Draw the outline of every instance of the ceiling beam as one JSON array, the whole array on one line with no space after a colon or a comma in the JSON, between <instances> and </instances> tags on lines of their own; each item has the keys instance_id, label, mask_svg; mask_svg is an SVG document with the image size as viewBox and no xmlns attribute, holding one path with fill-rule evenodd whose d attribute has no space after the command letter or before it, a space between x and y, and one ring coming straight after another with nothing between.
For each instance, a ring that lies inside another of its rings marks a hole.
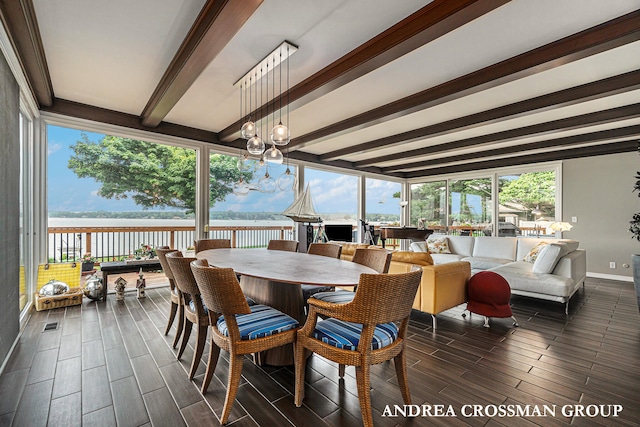
<instances>
[{"instance_id":1,"label":"ceiling beam","mask_svg":"<svg viewBox=\"0 0 640 427\"><path fill-rule=\"evenodd\" d=\"M293 150L340 135L381 123L495 87L569 63L607 50L640 40L640 9L630 13L588 29L473 72L398 100L329 125L293 139L288 146Z\"/></svg>"},{"instance_id":2,"label":"ceiling beam","mask_svg":"<svg viewBox=\"0 0 640 427\"><path fill-rule=\"evenodd\" d=\"M463 172L478 171L488 169L522 165L586 157L606 155L637 151L639 140L635 138L633 139L619 142L549 152L519 156L447 166L405 173L404 176L407 179L458 173Z\"/></svg>"},{"instance_id":3,"label":"ceiling beam","mask_svg":"<svg viewBox=\"0 0 640 427\"><path fill-rule=\"evenodd\" d=\"M321 155L321 160L328 161L355 153L361 154L370 151L421 140L427 137L436 137L516 118L531 114L569 106L610 96L634 90L640 89L640 69L631 72L551 93L458 118L370 141L330 152ZM359 165L373 164L404 157L392 155L376 157L358 162Z\"/></svg>"},{"instance_id":4,"label":"ceiling beam","mask_svg":"<svg viewBox=\"0 0 640 427\"><path fill-rule=\"evenodd\" d=\"M640 104L633 104L615 108L536 124L502 131L489 134L485 134L450 142L432 145L417 149L400 152L378 157L378 162L372 162L368 160L355 163L356 168L394 160L402 160L401 165L384 167L383 170L405 170L411 167L414 163L407 163L410 159L458 149L479 148L484 145L517 140L526 137L543 135L552 132L566 131L615 122L640 117ZM423 162L415 162L419 166Z\"/></svg>"},{"instance_id":5,"label":"ceiling beam","mask_svg":"<svg viewBox=\"0 0 640 427\"><path fill-rule=\"evenodd\" d=\"M15 51L34 97L40 106L48 107L52 105L54 96L53 88L47 64L46 57L38 25L35 11L31 0L15 0L13 1L0 1L0 19L10 38L13 50Z\"/></svg>"},{"instance_id":6,"label":"ceiling beam","mask_svg":"<svg viewBox=\"0 0 640 427\"><path fill-rule=\"evenodd\" d=\"M452 156L438 158L386 168L381 168L383 173L403 171L408 171L412 169L419 169L423 170L431 166L444 165L451 163L497 156L503 156L517 153L543 149L550 149L558 147L568 147L590 143L610 141L614 139L624 138L632 136L636 137L640 136L640 125L625 127L570 136L511 146L468 153L457 154Z\"/></svg>"},{"instance_id":7,"label":"ceiling beam","mask_svg":"<svg viewBox=\"0 0 640 427\"><path fill-rule=\"evenodd\" d=\"M355 80L452 31L510 1L509 0L435 0L411 15L350 52L282 94L282 99L290 103L291 108L298 108L350 82ZM238 136L242 124L239 120L218 133L220 140L230 142ZM259 106L250 116L258 120L265 116L265 109Z\"/></svg>"},{"instance_id":8,"label":"ceiling beam","mask_svg":"<svg viewBox=\"0 0 640 427\"><path fill-rule=\"evenodd\" d=\"M51 107L42 108L43 111L59 114L72 117L134 129L198 141L210 143L217 143L218 141L215 133L194 128L163 122L158 126L154 128L150 128L143 125L139 116L129 114L88 105L62 99L55 98Z\"/></svg>"},{"instance_id":9,"label":"ceiling beam","mask_svg":"<svg viewBox=\"0 0 640 427\"><path fill-rule=\"evenodd\" d=\"M222 50L261 4L264 0L207 0L200 13L173 59L158 84L142 113L142 124L148 127L157 127L205 69Z\"/></svg>"}]
</instances>

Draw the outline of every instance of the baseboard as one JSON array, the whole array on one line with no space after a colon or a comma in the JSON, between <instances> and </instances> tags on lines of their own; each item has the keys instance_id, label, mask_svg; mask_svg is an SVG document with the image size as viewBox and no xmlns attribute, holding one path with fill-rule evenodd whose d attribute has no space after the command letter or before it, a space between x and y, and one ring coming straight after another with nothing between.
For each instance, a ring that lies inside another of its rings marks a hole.
<instances>
[{"instance_id":1,"label":"baseboard","mask_svg":"<svg viewBox=\"0 0 640 427\"><path fill-rule=\"evenodd\" d=\"M633 277L617 275L605 274L588 272L586 275L588 277L612 280L629 282L633 283Z\"/></svg>"}]
</instances>

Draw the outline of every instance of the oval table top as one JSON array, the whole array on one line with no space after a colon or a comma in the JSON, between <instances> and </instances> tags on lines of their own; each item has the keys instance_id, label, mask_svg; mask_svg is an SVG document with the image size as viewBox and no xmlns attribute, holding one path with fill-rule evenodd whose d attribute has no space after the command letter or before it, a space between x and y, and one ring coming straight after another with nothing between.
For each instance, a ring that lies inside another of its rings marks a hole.
<instances>
[{"instance_id":1,"label":"oval table top","mask_svg":"<svg viewBox=\"0 0 640 427\"><path fill-rule=\"evenodd\" d=\"M241 275L265 279L277 282L298 284L351 286L358 284L361 273L377 274L376 271L368 267L348 261L317 255L303 253L262 249L226 248L224 249L212 249L199 252L196 257L200 259L207 259L210 265L222 268L233 268L235 272Z\"/></svg>"}]
</instances>

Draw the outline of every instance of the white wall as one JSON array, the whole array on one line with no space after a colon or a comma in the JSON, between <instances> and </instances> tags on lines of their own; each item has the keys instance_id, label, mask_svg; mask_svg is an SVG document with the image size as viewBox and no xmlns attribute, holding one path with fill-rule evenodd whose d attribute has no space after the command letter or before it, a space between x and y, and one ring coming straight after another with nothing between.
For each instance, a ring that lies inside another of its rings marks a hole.
<instances>
[{"instance_id":1,"label":"white wall","mask_svg":"<svg viewBox=\"0 0 640 427\"><path fill-rule=\"evenodd\" d=\"M587 274L596 277L621 276L612 278L631 280L633 268L625 268L622 264L631 264L631 254L640 253L640 242L631 239L631 235L628 231L629 223L633 214L640 211L640 199L637 193L632 193L636 172L640 170L640 155L633 152L627 153L563 161L563 187L563 221L570 222L573 216L577 217L578 221L570 232L563 233L563 237L578 240L581 248L587 250ZM616 261L616 269L610 269L608 264Z\"/></svg>"}]
</instances>

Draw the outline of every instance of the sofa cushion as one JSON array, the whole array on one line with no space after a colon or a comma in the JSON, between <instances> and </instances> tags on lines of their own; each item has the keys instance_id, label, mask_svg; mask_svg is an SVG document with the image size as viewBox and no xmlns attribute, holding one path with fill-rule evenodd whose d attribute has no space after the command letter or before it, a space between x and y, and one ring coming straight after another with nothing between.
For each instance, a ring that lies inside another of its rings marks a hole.
<instances>
[{"instance_id":1,"label":"sofa cushion","mask_svg":"<svg viewBox=\"0 0 640 427\"><path fill-rule=\"evenodd\" d=\"M442 237L440 238L427 240L427 244L428 252L434 254L450 254L451 252L449 248L448 241L447 237Z\"/></svg>"},{"instance_id":2,"label":"sofa cushion","mask_svg":"<svg viewBox=\"0 0 640 427\"><path fill-rule=\"evenodd\" d=\"M473 257L482 257L504 259L515 261L516 257L517 238L507 237L493 237L481 236L479 237L475 237L475 242L473 248Z\"/></svg>"},{"instance_id":3,"label":"sofa cushion","mask_svg":"<svg viewBox=\"0 0 640 427\"><path fill-rule=\"evenodd\" d=\"M451 236L440 234L433 234L428 237L427 241L445 237L449 240L448 241L449 249L451 253L466 256L473 256L474 237L468 236Z\"/></svg>"},{"instance_id":4,"label":"sofa cushion","mask_svg":"<svg viewBox=\"0 0 640 427\"><path fill-rule=\"evenodd\" d=\"M572 293L574 289L574 282L572 278L553 274L539 274L533 272L533 264L523 261L515 261L490 270L503 276L508 282L512 291L522 291L528 294L542 294L561 297L569 297Z\"/></svg>"},{"instance_id":5,"label":"sofa cushion","mask_svg":"<svg viewBox=\"0 0 640 427\"><path fill-rule=\"evenodd\" d=\"M415 242L411 242L410 247L411 250L415 252L428 252L427 244L426 239L425 241Z\"/></svg>"},{"instance_id":6,"label":"sofa cushion","mask_svg":"<svg viewBox=\"0 0 640 427\"><path fill-rule=\"evenodd\" d=\"M426 252L395 251L392 254L391 262L400 262L422 266L427 265L433 265L434 262L430 254Z\"/></svg>"},{"instance_id":7,"label":"sofa cushion","mask_svg":"<svg viewBox=\"0 0 640 427\"><path fill-rule=\"evenodd\" d=\"M465 256L457 254L430 254L433 260L434 264L434 265L445 264L451 262L461 261Z\"/></svg>"},{"instance_id":8,"label":"sofa cushion","mask_svg":"<svg viewBox=\"0 0 640 427\"><path fill-rule=\"evenodd\" d=\"M514 260L497 258L487 257L464 257L461 261L468 261L471 265L471 269L475 271L478 270L488 270L492 268L500 266L514 261Z\"/></svg>"},{"instance_id":9,"label":"sofa cushion","mask_svg":"<svg viewBox=\"0 0 640 427\"><path fill-rule=\"evenodd\" d=\"M564 245L555 243L545 245L540 251L538 256L533 264L532 271L535 273L547 274L552 272L555 266L560 258L561 250Z\"/></svg>"},{"instance_id":10,"label":"sofa cushion","mask_svg":"<svg viewBox=\"0 0 640 427\"><path fill-rule=\"evenodd\" d=\"M521 260L527 262L534 263L540 254L543 248L549 244L549 243L545 241L541 241L534 245L531 249Z\"/></svg>"}]
</instances>

